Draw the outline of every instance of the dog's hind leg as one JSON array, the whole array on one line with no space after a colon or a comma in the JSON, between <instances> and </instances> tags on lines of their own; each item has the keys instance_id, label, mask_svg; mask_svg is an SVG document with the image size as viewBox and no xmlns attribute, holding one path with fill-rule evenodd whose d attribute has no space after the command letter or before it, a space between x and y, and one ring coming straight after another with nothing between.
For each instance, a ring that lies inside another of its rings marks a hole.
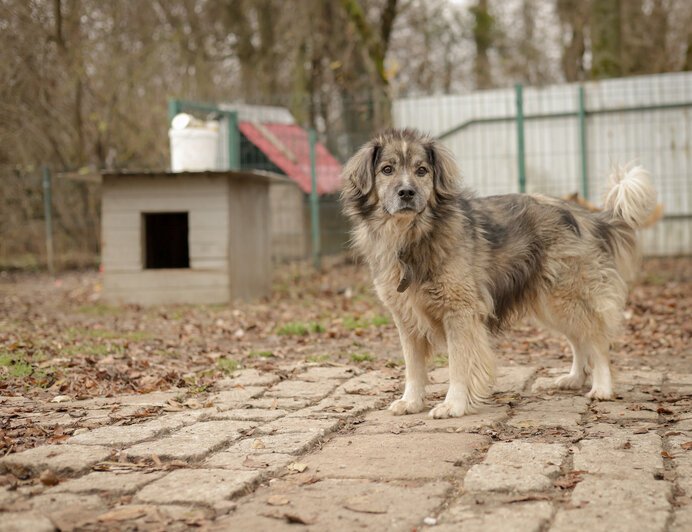
<instances>
[{"instance_id":1,"label":"dog's hind leg","mask_svg":"<svg viewBox=\"0 0 692 532\"><path fill-rule=\"evenodd\" d=\"M405 390L402 398L393 402L388 408L393 414L398 415L417 413L422 411L424 407L425 388L427 381L426 361L431 351L431 345L425 337L416 337L411 335L403 327L399 327L399 331L405 363L406 379Z\"/></svg>"},{"instance_id":2,"label":"dog's hind leg","mask_svg":"<svg viewBox=\"0 0 692 532\"><path fill-rule=\"evenodd\" d=\"M458 417L471 412L488 396L494 375L495 363L494 355L490 347L488 331L483 323L476 317L465 317L453 314L445 317L444 324L449 360L450 385L444 402L438 405L431 410L429 415L434 418Z\"/></svg>"}]
</instances>

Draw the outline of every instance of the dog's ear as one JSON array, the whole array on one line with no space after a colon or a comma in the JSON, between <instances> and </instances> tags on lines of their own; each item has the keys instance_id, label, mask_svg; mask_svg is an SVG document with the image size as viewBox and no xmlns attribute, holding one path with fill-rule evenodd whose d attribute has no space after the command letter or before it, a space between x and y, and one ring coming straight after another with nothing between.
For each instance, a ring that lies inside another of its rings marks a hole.
<instances>
[{"instance_id":1,"label":"dog's ear","mask_svg":"<svg viewBox=\"0 0 692 532\"><path fill-rule=\"evenodd\" d=\"M458 194L460 187L460 173L452 153L444 146L436 140L432 140L425 146L429 161L433 169L433 179L434 189L439 198L450 198Z\"/></svg>"},{"instance_id":2,"label":"dog's ear","mask_svg":"<svg viewBox=\"0 0 692 532\"><path fill-rule=\"evenodd\" d=\"M347 162L342 172L342 178L344 182L352 184L363 196L367 196L374 186L375 174L375 168L377 164L379 154L381 150L381 146L376 141L370 141L362 147Z\"/></svg>"}]
</instances>

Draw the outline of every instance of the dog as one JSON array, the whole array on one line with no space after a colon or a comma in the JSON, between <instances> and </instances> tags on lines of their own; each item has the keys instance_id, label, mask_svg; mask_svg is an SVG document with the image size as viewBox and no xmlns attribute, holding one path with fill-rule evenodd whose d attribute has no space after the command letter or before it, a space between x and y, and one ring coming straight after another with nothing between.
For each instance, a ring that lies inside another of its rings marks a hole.
<instances>
[{"instance_id":1,"label":"dog","mask_svg":"<svg viewBox=\"0 0 692 532\"><path fill-rule=\"evenodd\" d=\"M640 227L645 228L650 227L654 225L663 218L664 212L664 207L662 203L658 203L654 209ZM599 208L580 196L578 192L575 192L561 197L564 199L571 201L584 207L593 212L599 212L603 209Z\"/></svg>"},{"instance_id":2,"label":"dog","mask_svg":"<svg viewBox=\"0 0 692 532\"><path fill-rule=\"evenodd\" d=\"M637 257L635 232L656 205L656 195L645 169L639 166L614 169L601 213L594 213L572 202L536 194L510 194L479 198L463 187L453 155L437 141L412 129L389 129L377 135L357 151L343 167L342 209L353 225L351 243L369 265L376 293L390 311L399 333L405 364L405 387L403 396L388 407L395 416L423 411L427 378L426 361L434 352L448 353L450 382L445 399L428 413L433 418L458 417L474 411L490 395L495 369L491 340L521 317L531 317L568 338L574 354L570 372L556 380L557 388L580 389L591 373L590 399L613 399L608 346L620 329L627 292L627 282L632 278Z\"/></svg>"}]
</instances>

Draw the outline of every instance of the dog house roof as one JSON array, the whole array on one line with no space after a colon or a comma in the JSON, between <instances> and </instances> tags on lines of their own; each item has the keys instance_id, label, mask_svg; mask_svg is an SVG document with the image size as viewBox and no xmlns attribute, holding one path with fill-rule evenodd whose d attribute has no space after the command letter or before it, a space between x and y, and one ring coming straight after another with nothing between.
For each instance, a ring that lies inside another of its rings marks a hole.
<instances>
[{"instance_id":1,"label":"dog house roof","mask_svg":"<svg viewBox=\"0 0 692 532\"><path fill-rule=\"evenodd\" d=\"M311 179L310 148L308 134L305 130L296 125L288 124L241 121L238 126L243 135L266 155L268 159L299 185L304 192L309 193L311 189ZM315 149L317 188L318 194L328 194L337 192L340 187L340 179L341 165L321 142L317 142Z\"/></svg>"}]
</instances>

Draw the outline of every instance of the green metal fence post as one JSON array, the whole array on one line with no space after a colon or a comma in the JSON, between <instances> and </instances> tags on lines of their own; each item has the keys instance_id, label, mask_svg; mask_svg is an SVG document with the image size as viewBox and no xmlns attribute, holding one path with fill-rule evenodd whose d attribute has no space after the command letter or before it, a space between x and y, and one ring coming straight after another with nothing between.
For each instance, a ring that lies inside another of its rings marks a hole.
<instances>
[{"instance_id":1,"label":"green metal fence post","mask_svg":"<svg viewBox=\"0 0 692 532\"><path fill-rule=\"evenodd\" d=\"M579 106L578 115L579 119L580 141L581 163L582 195L586 199L588 200L588 177L586 143L585 116L586 114L584 100L584 90L583 86L578 86L578 100Z\"/></svg>"},{"instance_id":2,"label":"green metal fence post","mask_svg":"<svg viewBox=\"0 0 692 532\"><path fill-rule=\"evenodd\" d=\"M310 204L311 216L312 242L313 265L315 269L319 269L320 265L320 239L319 216L319 203L317 186L316 163L316 133L314 129L309 129L308 134L309 138L310 150L311 182Z\"/></svg>"},{"instance_id":3,"label":"green metal fence post","mask_svg":"<svg viewBox=\"0 0 692 532\"><path fill-rule=\"evenodd\" d=\"M54 273L54 250L53 241L52 218L52 198L51 173L48 166L44 166L43 173L44 207L46 239L47 261L47 266L50 273Z\"/></svg>"},{"instance_id":4,"label":"green metal fence post","mask_svg":"<svg viewBox=\"0 0 692 532\"><path fill-rule=\"evenodd\" d=\"M181 101L177 99L170 99L168 106L168 126L170 127L172 121L175 116L181 112L182 108Z\"/></svg>"},{"instance_id":5,"label":"green metal fence post","mask_svg":"<svg viewBox=\"0 0 692 532\"><path fill-rule=\"evenodd\" d=\"M524 141L524 123L523 100L523 85L519 83L515 85L516 101L517 146L518 150L517 158L518 164L519 192L523 194L526 190L525 152Z\"/></svg>"},{"instance_id":6,"label":"green metal fence post","mask_svg":"<svg viewBox=\"0 0 692 532\"><path fill-rule=\"evenodd\" d=\"M240 153L240 137L238 115L237 111L232 111L224 113L228 119L228 152L229 170L238 170L241 168Z\"/></svg>"}]
</instances>

